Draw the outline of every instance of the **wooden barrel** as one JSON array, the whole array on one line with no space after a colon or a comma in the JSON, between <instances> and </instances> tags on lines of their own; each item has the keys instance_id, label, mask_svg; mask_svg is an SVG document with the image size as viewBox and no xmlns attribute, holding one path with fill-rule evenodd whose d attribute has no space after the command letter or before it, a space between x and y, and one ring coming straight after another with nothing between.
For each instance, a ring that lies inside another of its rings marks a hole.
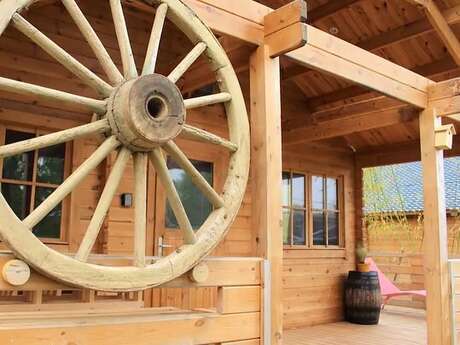
<instances>
[{"instance_id":1,"label":"wooden barrel","mask_svg":"<svg viewBox=\"0 0 460 345\"><path fill-rule=\"evenodd\" d=\"M345 286L345 317L347 321L358 324L369 325L378 324L381 307L381 295L379 282L377 272L366 272L350 271Z\"/></svg>"}]
</instances>

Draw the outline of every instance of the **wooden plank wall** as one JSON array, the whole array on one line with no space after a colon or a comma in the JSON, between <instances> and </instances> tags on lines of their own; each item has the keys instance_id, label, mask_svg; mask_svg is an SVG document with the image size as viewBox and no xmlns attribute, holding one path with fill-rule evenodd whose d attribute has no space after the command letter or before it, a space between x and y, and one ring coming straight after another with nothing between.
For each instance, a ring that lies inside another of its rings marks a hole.
<instances>
[{"instance_id":1,"label":"wooden plank wall","mask_svg":"<svg viewBox=\"0 0 460 345\"><path fill-rule=\"evenodd\" d=\"M423 236L423 219L417 215L403 217L400 224L396 220L393 225L390 217L386 222L388 224L382 227L377 224L369 229L368 225L364 230L366 239L370 252L376 253L413 254L422 254ZM449 232L449 256L453 258L460 257L460 217L451 215L447 215L447 221Z\"/></svg>"},{"instance_id":2,"label":"wooden plank wall","mask_svg":"<svg viewBox=\"0 0 460 345\"><path fill-rule=\"evenodd\" d=\"M284 313L284 328L296 328L343 320L343 283L348 271L354 269L355 265L354 249L355 243L354 226L355 222L353 201L354 197L354 180L353 159L352 155L336 151L332 148L320 147L312 145L283 151L283 169L291 169L295 171L327 174L342 175L344 179L344 199L345 249L292 249L284 251L283 301Z\"/></svg>"},{"instance_id":3,"label":"wooden plank wall","mask_svg":"<svg viewBox=\"0 0 460 345\"><path fill-rule=\"evenodd\" d=\"M403 227L396 224L392 227L386 226L383 228L376 227L364 229L366 239L369 249L369 253L374 259L379 267L394 284L403 290L411 290L424 289L423 258L422 250L423 240L423 221L417 216L407 216ZM449 255L452 259L460 257L460 220L458 216L447 215L447 223L449 231ZM418 308L425 308L425 299L417 296L404 296L391 299L389 304Z\"/></svg>"}]
</instances>

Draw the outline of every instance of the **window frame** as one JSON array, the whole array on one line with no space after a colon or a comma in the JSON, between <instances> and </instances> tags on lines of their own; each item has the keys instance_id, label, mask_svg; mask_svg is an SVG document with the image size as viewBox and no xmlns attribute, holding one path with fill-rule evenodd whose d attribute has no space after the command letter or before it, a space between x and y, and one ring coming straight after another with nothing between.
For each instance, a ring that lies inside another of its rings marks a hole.
<instances>
[{"instance_id":1,"label":"window frame","mask_svg":"<svg viewBox=\"0 0 460 345\"><path fill-rule=\"evenodd\" d=\"M290 217L289 221L290 231L290 244L285 244L283 239L283 247L308 248L309 246L309 237L308 232L306 227L309 226L309 216L308 207L309 203L308 200L308 196L310 188L308 184L307 176L304 172L300 172L292 170L286 171L283 170L282 174L289 173L289 178L291 191L290 195L289 206L285 206L282 201L282 210L286 209L290 210ZM293 175L302 175L304 178L304 194L305 208L298 207L293 206L293 198L292 185ZM303 211L305 214L305 227L304 231L305 237L305 245L294 244L294 216L293 218L294 211Z\"/></svg>"},{"instance_id":2,"label":"window frame","mask_svg":"<svg viewBox=\"0 0 460 345\"><path fill-rule=\"evenodd\" d=\"M343 212L344 203L343 176L332 175L328 174L321 174L311 173L309 179L309 183L312 192L312 178L315 176L323 178L324 187L323 190L323 209L317 209L313 208L313 204L310 200L309 211L311 216L310 221L309 236L311 240L310 248L327 249L342 249L345 247L344 240L344 210ZM332 211L338 214L338 245L330 245L329 243L328 229L329 231L328 222L328 213L333 210L328 209L327 200L327 179L335 179L337 182L337 211ZM323 212L324 216L325 234L325 245L317 245L313 244L313 212ZM311 192L310 194L311 200L313 195Z\"/></svg>"},{"instance_id":3,"label":"window frame","mask_svg":"<svg viewBox=\"0 0 460 345\"><path fill-rule=\"evenodd\" d=\"M282 210L287 209L291 210L290 222L291 240L291 244L283 244L283 248L286 250L343 250L346 248L345 241L345 209L345 204L344 200L345 196L344 189L344 176L336 174L328 174L309 171L309 172L290 169L283 169L282 173L289 173L292 182L292 175L303 175L305 179L305 185L304 189L306 206L305 213L305 236L306 238L305 245L297 245L293 243L293 220L292 211L294 210L301 209L292 206L292 191L290 197L291 198L289 207L284 206L282 199ZM313 191L312 180L313 176L317 176L322 177L325 184L323 192L324 207L327 208L320 211L326 211L325 221L326 241L326 245L313 245L313 210L317 210L312 208ZM327 189L327 178L335 179L337 182L337 202L338 206L337 213L339 214L338 221L338 245L328 245L328 239L327 214L328 210L326 201Z\"/></svg>"},{"instance_id":4,"label":"window frame","mask_svg":"<svg viewBox=\"0 0 460 345\"><path fill-rule=\"evenodd\" d=\"M31 194L29 208L32 211L35 207L35 196L37 188L51 188L55 189L60 185L56 184L45 183L37 181L38 150L34 150L33 161L32 180L19 180L3 178L3 159L0 160L0 185L3 183L17 185L25 185L31 187ZM43 242L47 244L68 244L68 236L70 217L70 197L66 197L62 202L62 212L59 238L37 237ZM9 130L34 134L36 137L54 132L37 127L17 125L10 125L0 124L0 145L4 145L6 138L6 131ZM72 166L72 144L69 142L64 143L65 147L63 181L70 175Z\"/></svg>"}]
</instances>

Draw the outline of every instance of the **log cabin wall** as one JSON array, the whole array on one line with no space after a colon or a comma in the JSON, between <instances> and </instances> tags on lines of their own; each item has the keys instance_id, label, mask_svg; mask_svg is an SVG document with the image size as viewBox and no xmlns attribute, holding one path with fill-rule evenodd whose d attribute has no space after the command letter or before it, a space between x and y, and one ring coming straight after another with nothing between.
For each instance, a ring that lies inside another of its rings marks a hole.
<instances>
[{"instance_id":1,"label":"log cabin wall","mask_svg":"<svg viewBox=\"0 0 460 345\"><path fill-rule=\"evenodd\" d=\"M26 37L9 27L0 40L0 74L5 77L46 86L84 96L95 97L94 93ZM37 102L14 94L0 93L0 133L4 134L6 128L51 132L87 123L92 119L77 108L62 112L56 104ZM63 252L75 252L86 230L115 157L102 164L65 200L64 212L67 218L63 221L61 240L45 241L51 246ZM58 3L31 9L25 14L26 18L48 36L96 73L103 77L103 72L91 50L63 7ZM109 211L93 252L117 255L133 254L133 208L121 207L121 193L133 193L133 174L131 161ZM225 239L214 252L214 256L255 256L255 239L251 226L251 197L249 180L246 196L238 216ZM147 255L158 255L155 232L164 234L164 242L175 247L182 242L180 231L165 231L165 194L157 183L154 170L151 165L148 182L149 192ZM168 288L146 293L146 305L186 308L207 308L215 306L217 296L215 288L185 289ZM95 29L117 65L121 68L121 59L118 52L118 45L107 2L81 1L82 9ZM213 182L217 190L221 189L226 176L222 175L227 166L228 152L210 145L182 140L177 144L194 159L213 163ZM125 13L137 66L142 66L153 19L153 15L125 7ZM168 24L165 30L160 50L159 65L160 72L170 72L192 46L183 35L178 33ZM227 138L226 118L223 106L218 105L187 112L187 122ZM66 159L70 164L67 175L76 169L96 148L100 138L80 139L69 145Z\"/></svg>"},{"instance_id":2,"label":"log cabin wall","mask_svg":"<svg viewBox=\"0 0 460 345\"><path fill-rule=\"evenodd\" d=\"M328 141L311 141L307 143L296 145L289 145L283 142L283 171L304 174L309 177L313 175L335 177L341 180L338 196L341 214L340 229L340 244L339 249L333 246L327 247L306 248L301 246L284 246L283 267L283 323L285 329L298 328L343 320L343 284L349 270L355 269L355 203L356 192L355 173L355 158L352 150L342 142L333 138ZM304 97L295 86L285 83L282 94L282 117L283 141L286 133L294 126L304 126L313 120L306 113ZM311 212L307 209L307 242L312 245L312 225ZM311 184L307 182L306 199L311 199ZM307 200L307 206L312 200Z\"/></svg>"},{"instance_id":3,"label":"log cabin wall","mask_svg":"<svg viewBox=\"0 0 460 345\"><path fill-rule=\"evenodd\" d=\"M318 146L313 144L291 149L283 148L283 170L289 171L342 177L343 181L343 193L339 193L339 198L342 198L342 218L340 231L342 239L341 248L321 248L309 249L285 246L283 271L283 299L284 327L288 329L338 321L343 319L343 284L348 271L354 269L355 265L354 249L355 245L354 190L354 163L352 153L338 152L332 147Z\"/></svg>"}]
</instances>

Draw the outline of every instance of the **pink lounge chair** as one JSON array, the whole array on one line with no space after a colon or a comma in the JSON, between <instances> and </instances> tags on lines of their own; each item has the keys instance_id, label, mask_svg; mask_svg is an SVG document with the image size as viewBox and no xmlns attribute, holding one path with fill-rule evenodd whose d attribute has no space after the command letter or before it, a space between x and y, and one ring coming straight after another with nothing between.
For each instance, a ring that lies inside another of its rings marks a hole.
<instances>
[{"instance_id":1,"label":"pink lounge chair","mask_svg":"<svg viewBox=\"0 0 460 345\"><path fill-rule=\"evenodd\" d=\"M393 297L401 296L414 295L425 297L427 296L426 290L413 290L403 291L393 284L393 282L385 276L383 272L378 268L376 264L372 258L367 258L366 261L370 266L371 271L375 271L378 273L378 277L381 289L381 293L383 298L383 303L382 307Z\"/></svg>"}]
</instances>

